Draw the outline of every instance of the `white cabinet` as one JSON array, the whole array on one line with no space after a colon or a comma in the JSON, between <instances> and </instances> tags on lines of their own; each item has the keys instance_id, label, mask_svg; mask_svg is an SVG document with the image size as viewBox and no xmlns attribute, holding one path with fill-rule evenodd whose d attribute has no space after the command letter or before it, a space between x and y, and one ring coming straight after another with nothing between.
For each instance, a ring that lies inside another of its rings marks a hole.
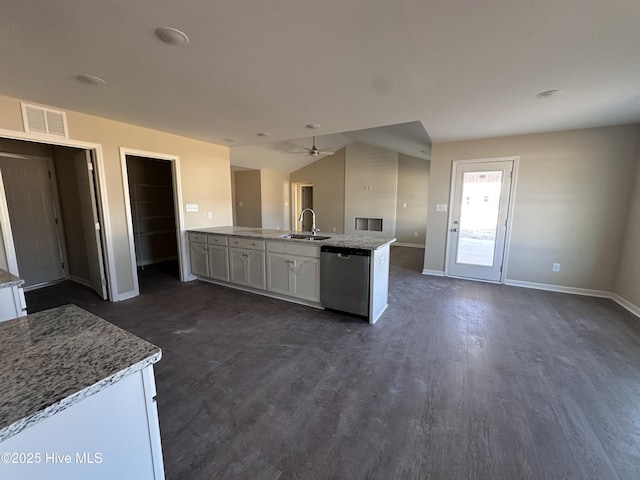
<instances>
[{"instance_id":1,"label":"white cabinet","mask_svg":"<svg viewBox=\"0 0 640 480\"><path fill-rule=\"evenodd\" d=\"M233 247L229 249L230 273L230 282L259 289L265 289L266 280L265 277L265 252L262 250L254 250Z\"/></svg>"},{"instance_id":2,"label":"white cabinet","mask_svg":"<svg viewBox=\"0 0 640 480\"><path fill-rule=\"evenodd\" d=\"M29 480L43 479L56 480L79 478L102 480L120 479L159 480L164 479L164 473L160 434L155 396L156 392L152 365L134 373L61 411L31 426L0 443L0 452L23 452L32 462L4 462L0 468L2 478Z\"/></svg>"},{"instance_id":3,"label":"white cabinet","mask_svg":"<svg viewBox=\"0 0 640 480\"><path fill-rule=\"evenodd\" d=\"M9 320L26 315L26 303L23 290L20 285L11 285L0 288L0 321Z\"/></svg>"},{"instance_id":4,"label":"white cabinet","mask_svg":"<svg viewBox=\"0 0 640 480\"><path fill-rule=\"evenodd\" d=\"M209 277L209 271L208 250L206 242L206 235L190 233L189 236L189 243L190 261L191 273L198 276Z\"/></svg>"},{"instance_id":5,"label":"white cabinet","mask_svg":"<svg viewBox=\"0 0 640 480\"><path fill-rule=\"evenodd\" d=\"M228 247L219 245L208 245L207 249L208 253L209 277L215 279L225 281L229 281L229 260Z\"/></svg>"},{"instance_id":6,"label":"white cabinet","mask_svg":"<svg viewBox=\"0 0 640 480\"><path fill-rule=\"evenodd\" d=\"M292 244L287 244L283 242L267 242L267 290L276 293L314 302L319 302L319 247L311 246Z\"/></svg>"}]
</instances>

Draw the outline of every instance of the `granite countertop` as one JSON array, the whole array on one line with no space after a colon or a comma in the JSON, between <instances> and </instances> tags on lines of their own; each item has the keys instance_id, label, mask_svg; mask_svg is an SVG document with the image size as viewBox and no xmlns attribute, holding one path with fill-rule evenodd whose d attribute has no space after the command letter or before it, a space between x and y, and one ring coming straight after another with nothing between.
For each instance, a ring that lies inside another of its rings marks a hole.
<instances>
[{"instance_id":1,"label":"granite countertop","mask_svg":"<svg viewBox=\"0 0 640 480\"><path fill-rule=\"evenodd\" d=\"M311 233L309 232L296 232L284 230L254 228L250 227L224 226L222 227L211 227L188 229L192 232L217 234L229 236L239 236L247 238L255 238L267 240L273 240L285 242L294 242L300 244L324 245L353 248L358 248L368 250L376 250L392 243L397 239L394 238L380 236L356 235L349 235L321 232L316 233L319 236L328 236L332 238L324 240L284 239L279 237L283 235L288 234Z\"/></svg>"},{"instance_id":2,"label":"granite countertop","mask_svg":"<svg viewBox=\"0 0 640 480\"><path fill-rule=\"evenodd\" d=\"M16 285L20 285L24 283L24 280L21 279L5 270L0 269L0 288L10 287Z\"/></svg>"},{"instance_id":3,"label":"granite countertop","mask_svg":"<svg viewBox=\"0 0 640 480\"><path fill-rule=\"evenodd\" d=\"M36 423L59 412L122 379L160 360L162 351L156 346L74 305L60 307L0 323L0 442Z\"/></svg>"}]
</instances>

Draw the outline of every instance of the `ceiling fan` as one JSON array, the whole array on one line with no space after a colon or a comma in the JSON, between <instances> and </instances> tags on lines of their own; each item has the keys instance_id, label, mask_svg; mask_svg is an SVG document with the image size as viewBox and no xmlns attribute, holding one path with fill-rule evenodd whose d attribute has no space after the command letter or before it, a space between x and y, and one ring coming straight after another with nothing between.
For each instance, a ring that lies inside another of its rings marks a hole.
<instances>
[{"instance_id":1,"label":"ceiling fan","mask_svg":"<svg viewBox=\"0 0 640 480\"><path fill-rule=\"evenodd\" d=\"M298 154L305 153L307 157L308 156L331 155L335 153L336 152L330 151L321 151L316 147L315 142L315 136L313 136L312 148L302 147L306 151L294 151L289 153Z\"/></svg>"}]
</instances>

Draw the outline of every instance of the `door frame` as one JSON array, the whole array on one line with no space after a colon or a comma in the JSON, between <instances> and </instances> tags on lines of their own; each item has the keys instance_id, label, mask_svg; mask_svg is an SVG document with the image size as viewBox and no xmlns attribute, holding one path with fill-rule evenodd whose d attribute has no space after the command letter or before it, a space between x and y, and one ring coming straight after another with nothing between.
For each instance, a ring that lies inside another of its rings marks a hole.
<instances>
[{"instance_id":1,"label":"door frame","mask_svg":"<svg viewBox=\"0 0 640 480\"><path fill-rule=\"evenodd\" d=\"M514 207L518 172L519 156L509 156L507 157L498 157L480 158L457 160L452 161L450 192L447 225L447 231L445 255L444 276L447 277L458 278L449 274L449 259L451 254L452 232L454 217L454 205L456 194L456 175L458 166L479 163L501 162L512 161L513 165L511 184L510 197L508 203L508 210L507 225L505 231L505 241L502 262L502 270L499 281L495 282L488 280L468 278L463 279L483 282L504 284L507 277L508 262L514 213Z\"/></svg>"},{"instance_id":2,"label":"door frame","mask_svg":"<svg viewBox=\"0 0 640 480\"><path fill-rule=\"evenodd\" d=\"M117 277L115 267L115 258L111 230L111 218L109 213L103 152L101 144L55 137L48 135L4 129L0 129L0 138L24 141L55 146L64 146L83 149L91 151L94 164L94 171L97 185L96 206L100 213L102 223L101 228L101 236L103 247L104 260L106 267L105 272L108 284L108 294L110 302L121 300L118 293ZM14 244L11 235L11 231L3 184L0 198L0 226L5 244L5 251L7 259L7 263L11 273L17 272L17 261ZM7 237L11 237L8 242Z\"/></svg>"},{"instance_id":3,"label":"door frame","mask_svg":"<svg viewBox=\"0 0 640 480\"><path fill-rule=\"evenodd\" d=\"M69 271L68 272L69 265L66 242L62 218L62 212L57 182L57 175L53 158L47 156L26 154L20 154L9 152L4 152L0 150L0 157L10 158L29 161L30 160L45 161L50 174L49 179L52 198L51 197L54 217L56 221L56 233L62 266L63 279L67 279L71 278ZM3 214L6 207L6 219L11 240L13 251L15 254L15 243L8 213L8 204L6 198L6 193L4 187L4 179L0 170L0 197L0 213ZM25 287L24 290L27 291L61 281L57 280L52 282L42 283ZM13 271L16 276L20 277L16 254L16 264L12 265ZM3 233L3 241L5 241L5 237ZM4 223L2 230L4 233Z\"/></svg>"},{"instance_id":4,"label":"door frame","mask_svg":"<svg viewBox=\"0 0 640 480\"><path fill-rule=\"evenodd\" d=\"M302 227L302 223L298 221L298 216L301 210L302 194L302 187L314 187L314 184L311 182L293 182L292 185L292 197L293 201L291 203L291 227L290 227L292 231L302 231L297 229Z\"/></svg>"},{"instance_id":5,"label":"door frame","mask_svg":"<svg viewBox=\"0 0 640 480\"><path fill-rule=\"evenodd\" d=\"M184 282L190 279L188 253L182 206L182 196L180 162L180 157L175 155L146 151L124 147L119 147L125 207L125 213L127 225L127 230L134 283L134 289L131 296L139 296L139 285L133 228L133 219L131 208L127 167L127 155L163 160L171 161L174 201L174 209L176 221L176 240L177 244L180 281Z\"/></svg>"}]
</instances>

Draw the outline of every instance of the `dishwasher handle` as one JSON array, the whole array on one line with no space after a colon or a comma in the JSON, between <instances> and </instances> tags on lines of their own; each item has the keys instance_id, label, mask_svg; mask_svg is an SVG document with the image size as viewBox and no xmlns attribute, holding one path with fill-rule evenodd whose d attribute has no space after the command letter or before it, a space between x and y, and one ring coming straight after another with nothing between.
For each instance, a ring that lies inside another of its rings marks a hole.
<instances>
[{"instance_id":1,"label":"dishwasher handle","mask_svg":"<svg viewBox=\"0 0 640 480\"><path fill-rule=\"evenodd\" d=\"M350 259L351 257L351 255L349 254L339 253L337 254L338 258L345 259Z\"/></svg>"}]
</instances>

